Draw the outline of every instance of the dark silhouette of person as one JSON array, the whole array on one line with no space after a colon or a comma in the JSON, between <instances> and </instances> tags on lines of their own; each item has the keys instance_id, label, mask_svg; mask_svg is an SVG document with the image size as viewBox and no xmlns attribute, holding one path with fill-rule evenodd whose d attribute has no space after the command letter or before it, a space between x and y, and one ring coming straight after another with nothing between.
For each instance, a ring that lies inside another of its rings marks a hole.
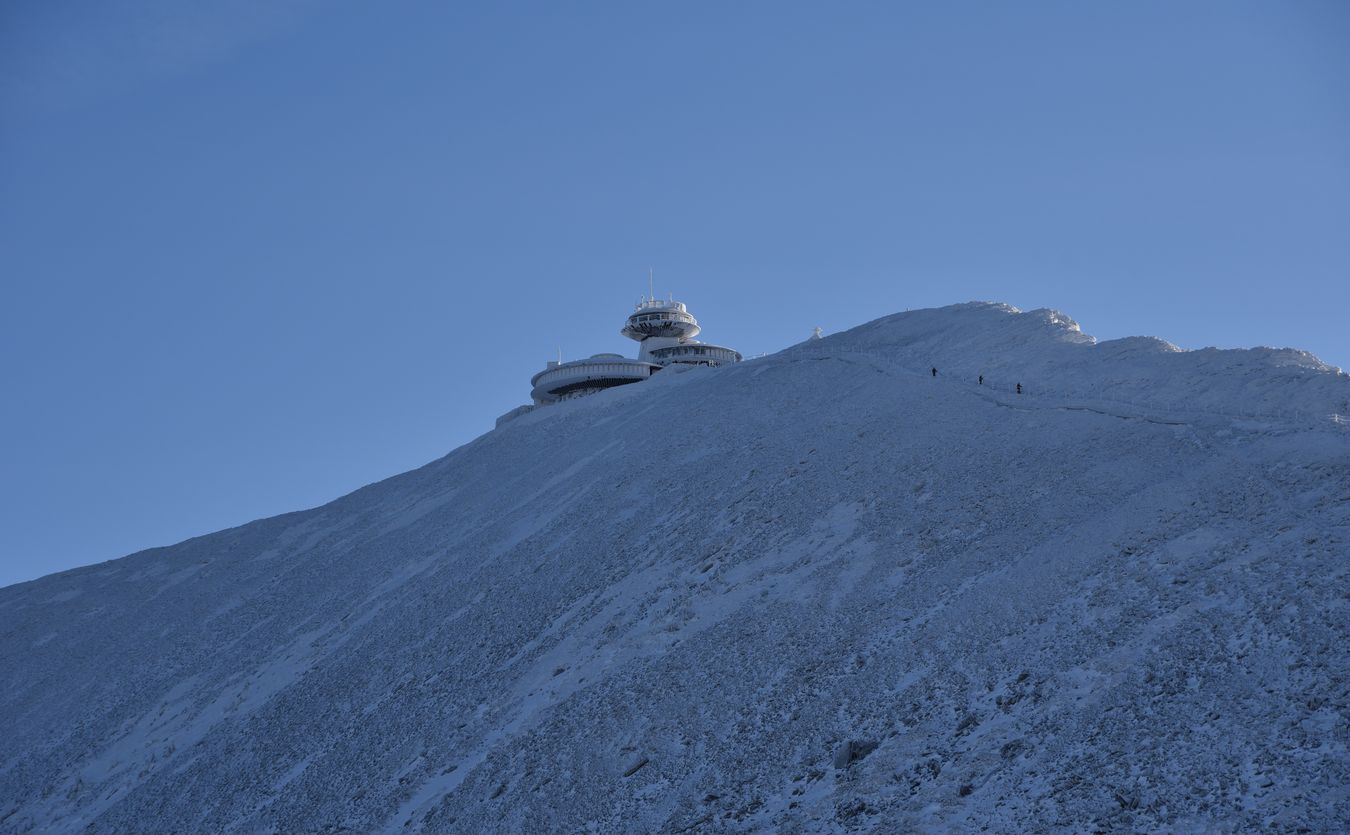
<instances>
[{"instance_id":1,"label":"dark silhouette of person","mask_svg":"<svg viewBox=\"0 0 1350 835\"><path fill-rule=\"evenodd\" d=\"M983 375L979 375L978 382L979 386L983 384Z\"/></svg>"},{"instance_id":2,"label":"dark silhouette of person","mask_svg":"<svg viewBox=\"0 0 1350 835\"><path fill-rule=\"evenodd\" d=\"M932 377L936 377L937 375L937 370L934 366L931 370Z\"/></svg>"},{"instance_id":3,"label":"dark silhouette of person","mask_svg":"<svg viewBox=\"0 0 1350 835\"><path fill-rule=\"evenodd\" d=\"M1022 386L1020 382L1019 381L1016 385L1016 393L1020 395L1022 392Z\"/></svg>"}]
</instances>

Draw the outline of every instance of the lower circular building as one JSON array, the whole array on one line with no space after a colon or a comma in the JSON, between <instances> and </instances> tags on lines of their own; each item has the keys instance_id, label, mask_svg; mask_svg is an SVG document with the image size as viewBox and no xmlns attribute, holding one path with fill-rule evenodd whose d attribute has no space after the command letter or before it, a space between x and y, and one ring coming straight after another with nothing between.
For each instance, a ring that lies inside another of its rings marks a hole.
<instances>
[{"instance_id":1,"label":"lower circular building","mask_svg":"<svg viewBox=\"0 0 1350 835\"><path fill-rule=\"evenodd\" d=\"M732 349L693 341L653 349L649 352L652 362L664 367L673 364L682 364L715 366L739 362L742 358L740 353Z\"/></svg>"},{"instance_id":2,"label":"lower circular building","mask_svg":"<svg viewBox=\"0 0 1350 835\"><path fill-rule=\"evenodd\" d=\"M613 387L646 380L660 366L612 353L600 353L585 359L564 362L550 361L545 369L531 377L531 397L536 406L589 395Z\"/></svg>"}]
</instances>

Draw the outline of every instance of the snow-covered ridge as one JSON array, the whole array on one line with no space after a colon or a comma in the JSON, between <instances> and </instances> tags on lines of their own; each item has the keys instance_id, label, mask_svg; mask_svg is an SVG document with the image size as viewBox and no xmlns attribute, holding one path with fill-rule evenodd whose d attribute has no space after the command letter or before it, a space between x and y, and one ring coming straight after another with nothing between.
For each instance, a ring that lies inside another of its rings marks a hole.
<instances>
[{"instance_id":1,"label":"snow-covered ridge","mask_svg":"<svg viewBox=\"0 0 1350 835\"><path fill-rule=\"evenodd\" d=\"M977 302L896 314L830 337L796 346L788 352L864 353L919 372L936 366L940 373L971 381L984 374L986 385L1008 391L1021 381L1027 394L1081 402L1118 402L1151 408L1163 413L1289 419L1326 423L1337 417L1350 418L1350 377L1305 351L1272 348L1184 350L1156 337L1131 337L1100 342L1083 332L1077 322L1061 312L1045 309L1023 312L1007 304Z\"/></svg>"},{"instance_id":2,"label":"snow-covered ridge","mask_svg":"<svg viewBox=\"0 0 1350 835\"><path fill-rule=\"evenodd\" d=\"M578 832L1111 831L1345 831L1350 825L1346 671L1350 661L1350 432L1324 415L1342 413L1349 379L1298 351L1178 351L1157 339L1095 343L1062 314L979 304L905 313L732 367L681 371L525 414L434 462L324 505L0 590L0 831L183 832L434 831Z\"/></svg>"}]
</instances>

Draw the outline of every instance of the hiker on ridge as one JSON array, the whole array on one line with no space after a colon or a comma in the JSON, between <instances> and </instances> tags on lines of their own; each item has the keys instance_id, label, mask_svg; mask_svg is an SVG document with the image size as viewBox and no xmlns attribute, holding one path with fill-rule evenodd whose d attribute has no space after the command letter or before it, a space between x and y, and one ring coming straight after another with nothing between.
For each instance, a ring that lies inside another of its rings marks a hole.
<instances>
[{"instance_id":1,"label":"hiker on ridge","mask_svg":"<svg viewBox=\"0 0 1350 835\"><path fill-rule=\"evenodd\" d=\"M937 375L937 370L934 366L931 370L932 377L936 377Z\"/></svg>"}]
</instances>

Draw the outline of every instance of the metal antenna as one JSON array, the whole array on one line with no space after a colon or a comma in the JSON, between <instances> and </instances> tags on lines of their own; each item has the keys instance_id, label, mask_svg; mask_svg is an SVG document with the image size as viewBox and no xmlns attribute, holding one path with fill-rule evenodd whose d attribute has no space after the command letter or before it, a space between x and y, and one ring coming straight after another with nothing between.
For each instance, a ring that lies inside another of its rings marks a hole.
<instances>
[{"instance_id":1,"label":"metal antenna","mask_svg":"<svg viewBox=\"0 0 1350 835\"><path fill-rule=\"evenodd\" d=\"M649 299L654 300L654 268L649 267Z\"/></svg>"}]
</instances>

